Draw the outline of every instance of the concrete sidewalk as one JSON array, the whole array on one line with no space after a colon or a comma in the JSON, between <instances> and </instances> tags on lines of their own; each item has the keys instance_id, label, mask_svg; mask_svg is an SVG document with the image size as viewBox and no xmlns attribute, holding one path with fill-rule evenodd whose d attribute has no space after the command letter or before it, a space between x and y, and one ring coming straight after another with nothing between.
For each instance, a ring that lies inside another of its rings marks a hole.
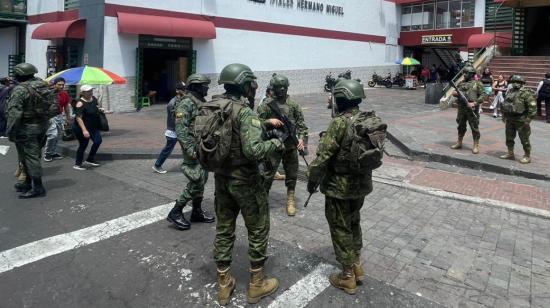
<instances>
[{"instance_id":1,"label":"concrete sidewalk","mask_svg":"<svg viewBox=\"0 0 550 308\"><path fill-rule=\"evenodd\" d=\"M446 164L511 175L518 175L523 177L550 181L550 141L547 137L550 132L550 125L538 120L533 122L531 140L533 151L531 164L523 165L516 161L501 160L497 157L506 151L503 123L486 114L481 115L480 127L482 136L480 154L475 155L470 152L472 144L470 131L465 135L465 148L456 152L448 147L456 140L456 109L440 111L437 106L424 104L424 89L419 89L414 91L401 89L369 88L367 92L367 101L360 106L365 110L374 109L389 125L390 140L402 153L389 153L397 156L405 155L414 160L441 162ZM108 114L111 131L104 134L104 140L98 154L98 159L103 160L156 158L165 143L164 133L166 112L164 104L145 108L137 113ZM314 158L319 139L319 132L325 130L330 120L330 110L326 108L326 93L314 93L314 94L293 96L301 104L310 130L310 152L308 162ZM77 141L61 143L64 155L74 156L77 146ZM517 159L521 158L523 152L518 137L515 142ZM178 146L171 157L181 157L181 152Z\"/></svg>"}]
</instances>

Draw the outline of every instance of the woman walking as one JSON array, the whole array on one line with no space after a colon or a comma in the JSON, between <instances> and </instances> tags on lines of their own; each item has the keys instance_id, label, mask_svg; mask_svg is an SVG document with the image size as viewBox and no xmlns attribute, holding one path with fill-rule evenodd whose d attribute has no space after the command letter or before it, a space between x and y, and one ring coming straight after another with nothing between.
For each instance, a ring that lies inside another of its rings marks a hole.
<instances>
[{"instance_id":1,"label":"woman walking","mask_svg":"<svg viewBox=\"0 0 550 308\"><path fill-rule=\"evenodd\" d=\"M103 112L103 109L98 107L98 103L97 98L93 96L93 87L89 85L83 85L81 88L81 96L75 106L75 113L76 117L73 123L72 128L79 142L79 146L77 152L75 165L72 168L76 170L87 170L83 164L90 166L100 166L95 160L95 156L102 141L99 128L100 126L100 112ZM83 162L84 153L89 143L90 139L93 141L87 160Z\"/></svg>"}]
</instances>

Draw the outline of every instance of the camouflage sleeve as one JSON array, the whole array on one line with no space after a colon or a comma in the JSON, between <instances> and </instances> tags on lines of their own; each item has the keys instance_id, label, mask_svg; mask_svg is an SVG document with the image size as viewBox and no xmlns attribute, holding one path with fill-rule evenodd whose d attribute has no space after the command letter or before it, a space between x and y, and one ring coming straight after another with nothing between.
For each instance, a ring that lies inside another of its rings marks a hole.
<instances>
[{"instance_id":1,"label":"camouflage sleeve","mask_svg":"<svg viewBox=\"0 0 550 308\"><path fill-rule=\"evenodd\" d=\"M299 139L303 139L308 137L308 128L306 125L302 109L298 104L294 104L294 117L296 122L295 124L296 128L296 132L298 136Z\"/></svg>"},{"instance_id":2,"label":"camouflage sleeve","mask_svg":"<svg viewBox=\"0 0 550 308\"><path fill-rule=\"evenodd\" d=\"M28 99L28 93L23 87L19 86L14 88L11 93L7 105L6 115L7 121L7 129L6 131L11 141L14 141L15 136L19 129L21 123L23 112L23 105L25 100Z\"/></svg>"},{"instance_id":3,"label":"camouflage sleeve","mask_svg":"<svg viewBox=\"0 0 550 308\"><path fill-rule=\"evenodd\" d=\"M321 139L319 145L316 155L316 157L309 167L308 174L309 181L318 184L320 183L326 172L328 166L331 160L338 151L346 128L346 123L344 118L337 118L331 122L326 132Z\"/></svg>"},{"instance_id":4,"label":"camouflage sleeve","mask_svg":"<svg viewBox=\"0 0 550 308\"><path fill-rule=\"evenodd\" d=\"M486 96L485 89L482 82L480 81L476 81L475 85L479 94L477 99L476 101L477 105L481 105L486 99Z\"/></svg>"},{"instance_id":5,"label":"camouflage sleeve","mask_svg":"<svg viewBox=\"0 0 550 308\"><path fill-rule=\"evenodd\" d=\"M194 149L194 137L191 126L192 126L192 120L194 119L193 110L190 106L188 99L183 99L177 101L175 105L175 127L178 141L179 141L187 155L190 157L193 155Z\"/></svg>"},{"instance_id":6,"label":"camouflage sleeve","mask_svg":"<svg viewBox=\"0 0 550 308\"><path fill-rule=\"evenodd\" d=\"M535 98L532 92L530 90L524 92L523 97L524 102L527 106L528 112L528 119L532 119L536 116L537 112L537 107Z\"/></svg>"},{"instance_id":7,"label":"camouflage sleeve","mask_svg":"<svg viewBox=\"0 0 550 308\"><path fill-rule=\"evenodd\" d=\"M268 121L271 117L270 113L270 109L267 105L267 102L268 104L270 100L266 98L265 102L262 105L258 106L257 110L258 114L258 118L263 122L264 126L269 126L269 122Z\"/></svg>"},{"instance_id":8,"label":"camouflage sleeve","mask_svg":"<svg viewBox=\"0 0 550 308\"><path fill-rule=\"evenodd\" d=\"M276 139L272 139L264 141L262 138L262 124L257 115L249 107L243 107L239 113L240 131L240 136L244 155L250 160L257 161L263 159L267 156L283 147L282 143Z\"/></svg>"}]
</instances>

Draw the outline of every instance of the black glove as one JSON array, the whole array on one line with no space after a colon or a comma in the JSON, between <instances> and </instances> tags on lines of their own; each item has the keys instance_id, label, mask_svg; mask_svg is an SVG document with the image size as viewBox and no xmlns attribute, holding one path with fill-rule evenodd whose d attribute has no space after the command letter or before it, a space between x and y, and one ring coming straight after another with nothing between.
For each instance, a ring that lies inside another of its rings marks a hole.
<instances>
[{"instance_id":1,"label":"black glove","mask_svg":"<svg viewBox=\"0 0 550 308\"><path fill-rule=\"evenodd\" d=\"M318 184L314 182L310 181L308 181L307 185L307 189L310 194L312 194L316 192L317 190Z\"/></svg>"},{"instance_id":2,"label":"black glove","mask_svg":"<svg viewBox=\"0 0 550 308\"><path fill-rule=\"evenodd\" d=\"M281 130L275 129L271 129L266 132L266 135L268 139L273 139L275 138L282 142L283 144L286 139L287 139L288 135L287 133Z\"/></svg>"}]
</instances>

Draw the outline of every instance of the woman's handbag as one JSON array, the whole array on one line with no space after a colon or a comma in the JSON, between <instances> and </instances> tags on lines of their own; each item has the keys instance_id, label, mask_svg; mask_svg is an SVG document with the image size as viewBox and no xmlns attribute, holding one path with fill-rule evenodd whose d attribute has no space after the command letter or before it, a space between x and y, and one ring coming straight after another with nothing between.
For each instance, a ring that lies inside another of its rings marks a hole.
<instances>
[{"instance_id":1,"label":"woman's handbag","mask_svg":"<svg viewBox=\"0 0 550 308\"><path fill-rule=\"evenodd\" d=\"M99 130L102 131L109 131L109 124L106 116L105 113L101 112L99 112Z\"/></svg>"}]
</instances>

